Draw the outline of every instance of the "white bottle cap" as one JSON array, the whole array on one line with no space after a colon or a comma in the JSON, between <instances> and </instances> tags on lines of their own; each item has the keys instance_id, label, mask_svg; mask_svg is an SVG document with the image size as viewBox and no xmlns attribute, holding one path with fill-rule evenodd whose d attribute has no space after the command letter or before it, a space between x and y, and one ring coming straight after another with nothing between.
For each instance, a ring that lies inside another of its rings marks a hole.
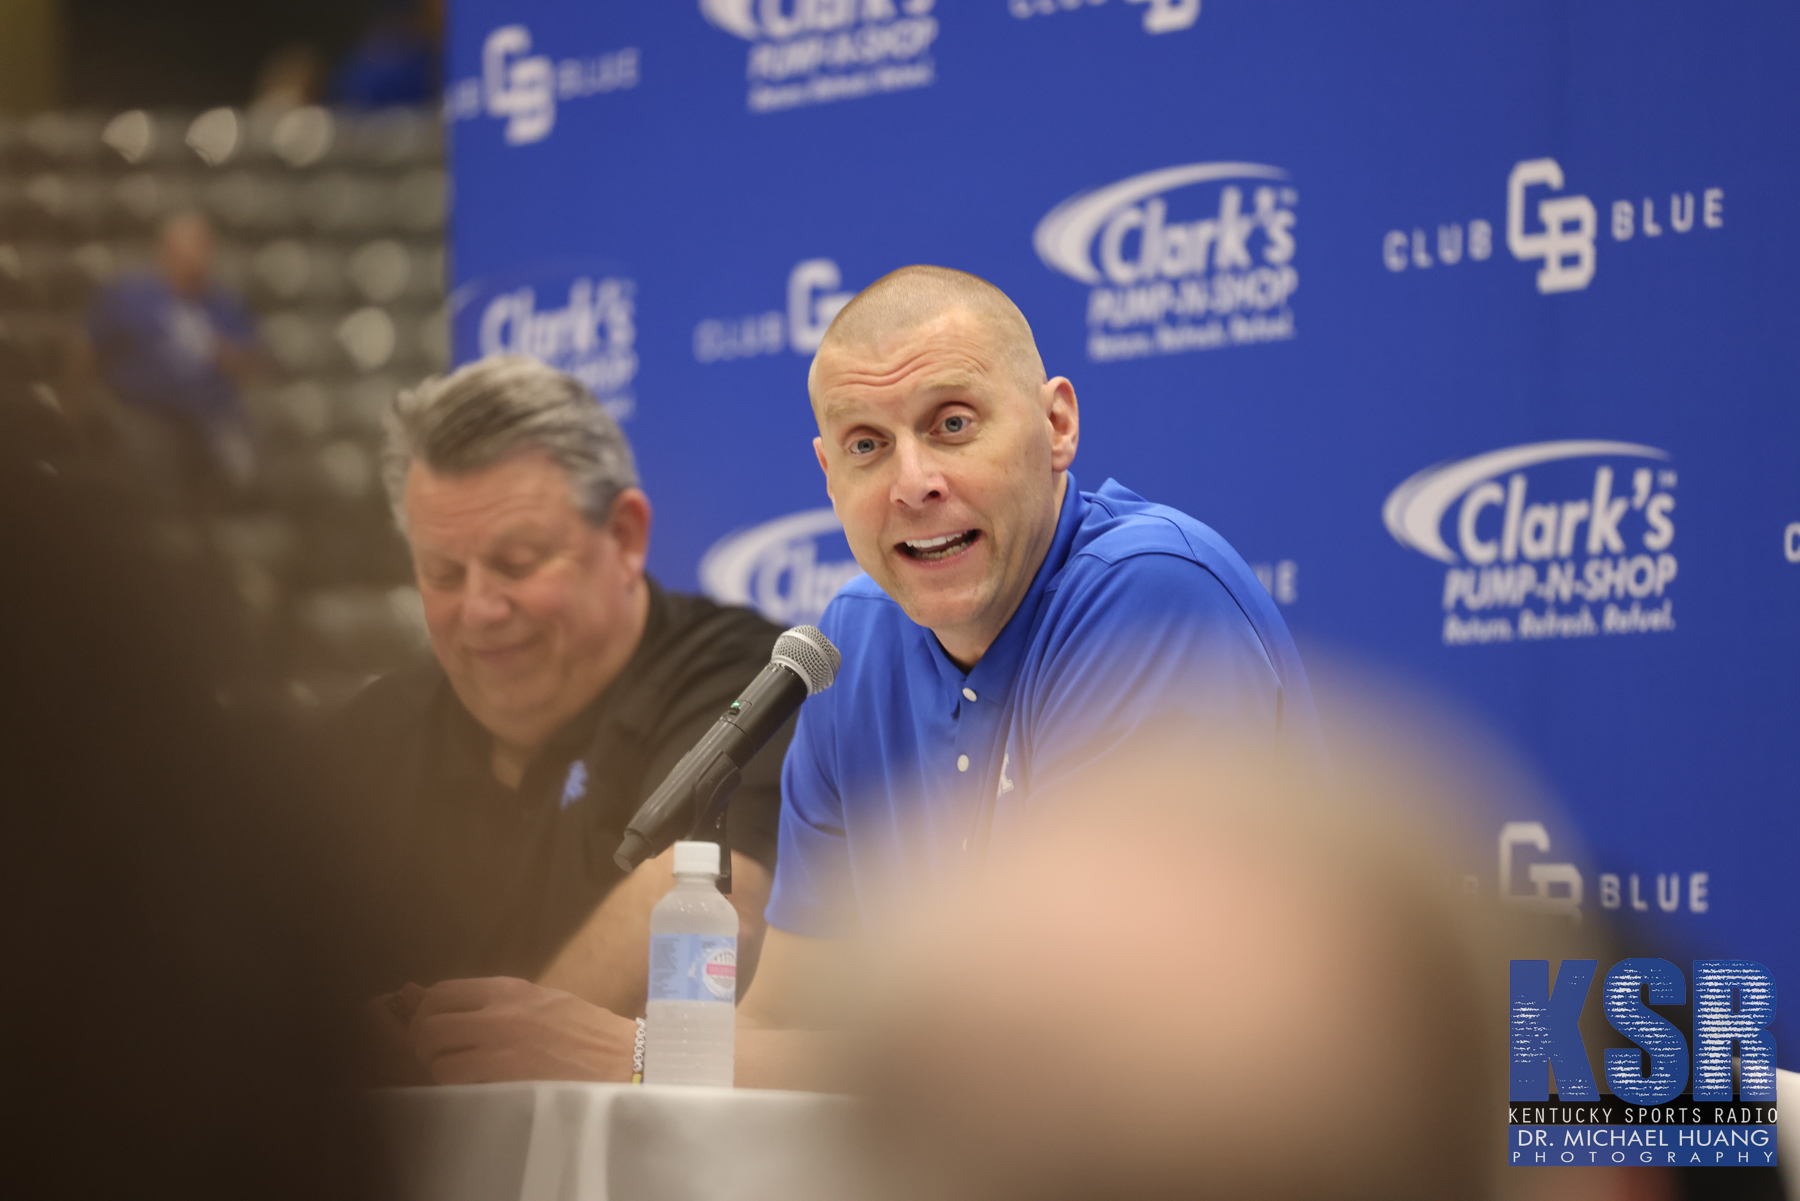
<instances>
[{"instance_id":1,"label":"white bottle cap","mask_svg":"<svg viewBox=\"0 0 1800 1201\"><path fill-rule=\"evenodd\" d=\"M707 874L717 877L720 871L720 849L717 843L702 841L677 841L674 846L673 871L677 874Z\"/></svg>"}]
</instances>

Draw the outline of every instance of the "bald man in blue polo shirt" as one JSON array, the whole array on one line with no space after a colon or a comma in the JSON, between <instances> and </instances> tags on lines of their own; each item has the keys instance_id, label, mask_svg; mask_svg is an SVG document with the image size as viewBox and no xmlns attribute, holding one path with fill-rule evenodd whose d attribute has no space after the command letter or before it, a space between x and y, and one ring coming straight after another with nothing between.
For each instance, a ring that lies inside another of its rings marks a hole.
<instances>
[{"instance_id":1,"label":"bald man in blue polo shirt","mask_svg":"<svg viewBox=\"0 0 1800 1201\"><path fill-rule=\"evenodd\" d=\"M817 1031L831 1024L829 983L845 944L867 914L905 901L970 862L1148 725L1235 730L1266 741L1270 751L1316 756L1320 737L1305 674L1282 617L1242 559L1208 526L1110 482L1084 494L1070 472L1080 436L1074 385L1046 374L1026 319L1001 291L969 274L920 265L893 272L858 295L834 320L811 367L809 390L820 433L813 446L854 556L866 573L834 598L820 624L844 655L834 688L805 702L785 764L779 854L760 969L739 1010L739 1084L795 1087L830 1085Z\"/></svg>"}]
</instances>

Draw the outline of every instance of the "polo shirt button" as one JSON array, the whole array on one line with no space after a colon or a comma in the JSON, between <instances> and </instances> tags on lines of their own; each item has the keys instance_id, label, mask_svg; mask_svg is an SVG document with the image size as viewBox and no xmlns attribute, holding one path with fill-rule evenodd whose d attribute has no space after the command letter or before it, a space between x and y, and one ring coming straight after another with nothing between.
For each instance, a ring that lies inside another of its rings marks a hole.
<instances>
[{"instance_id":1,"label":"polo shirt button","mask_svg":"<svg viewBox=\"0 0 1800 1201\"><path fill-rule=\"evenodd\" d=\"M959 772L967 772L970 762L967 755L959 755L957 761L957 768Z\"/></svg>"},{"instance_id":2,"label":"polo shirt button","mask_svg":"<svg viewBox=\"0 0 1800 1201\"><path fill-rule=\"evenodd\" d=\"M974 702L978 700L977 694L971 688L965 687L962 690L962 696L969 701Z\"/></svg>"}]
</instances>

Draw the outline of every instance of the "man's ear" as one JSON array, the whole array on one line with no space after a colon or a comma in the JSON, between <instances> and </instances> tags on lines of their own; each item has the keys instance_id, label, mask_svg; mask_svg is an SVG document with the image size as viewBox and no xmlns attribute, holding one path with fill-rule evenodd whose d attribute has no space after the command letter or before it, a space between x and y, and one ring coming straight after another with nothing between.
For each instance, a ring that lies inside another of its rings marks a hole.
<instances>
[{"instance_id":1,"label":"man's ear","mask_svg":"<svg viewBox=\"0 0 1800 1201\"><path fill-rule=\"evenodd\" d=\"M835 505L835 497L832 491L830 474L823 451L822 436L813 438L813 447L820 468L826 477L826 489L828 497Z\"/></svg>"},{"instance_id":2,"label":"man's ear","mask_svg":"<svg viewBox=\"0 0 1800 1201\"><path fill-rule=\"evenodd\" d=\"M634 572L642 573L646 562L652 511L648 497L641 489L633 487L623 490L614 500L605 529L606 533L617 543L623 556Z\"/></svg>"},{"instance_id":3,"label":"man's ear","mask_svg":"<svg viewBox=\"0 0 1800 1201\"><path fill-rule=\"evenodd\" d=\"M1077 397L1071 381L1061 376L1048 380L1043 386L1042 396L1050 429L1053 468L1057 471L1067 470L1076 455L1079 439L1079 411Z\"/></svg>"}]
</instances>

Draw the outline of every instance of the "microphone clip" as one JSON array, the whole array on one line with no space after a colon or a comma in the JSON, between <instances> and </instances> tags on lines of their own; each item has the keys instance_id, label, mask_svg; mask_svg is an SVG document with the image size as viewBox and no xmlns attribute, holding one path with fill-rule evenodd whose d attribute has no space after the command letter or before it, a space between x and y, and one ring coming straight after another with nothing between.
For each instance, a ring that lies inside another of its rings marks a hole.
<instances>
[{"instance_id":1,"label":"microphone clip","mask_svg":"<svg viewBox=\"0 0 1800 1201\"><path fill-rule=\"evenodd\" d=\"M712 758L695 782L691 795L694 807L693 819L687 837L716 842L720 847L719 891L729 894L731 887L731 866L728 826L729 801L741 780L741 771L723 751L714 749L704 742L689 755L712 753ZM615 863L628 874L645 860L666 850L666 846L656 846L635 830L628 829L615 856Z\"/></svg>"}]
</instances>

